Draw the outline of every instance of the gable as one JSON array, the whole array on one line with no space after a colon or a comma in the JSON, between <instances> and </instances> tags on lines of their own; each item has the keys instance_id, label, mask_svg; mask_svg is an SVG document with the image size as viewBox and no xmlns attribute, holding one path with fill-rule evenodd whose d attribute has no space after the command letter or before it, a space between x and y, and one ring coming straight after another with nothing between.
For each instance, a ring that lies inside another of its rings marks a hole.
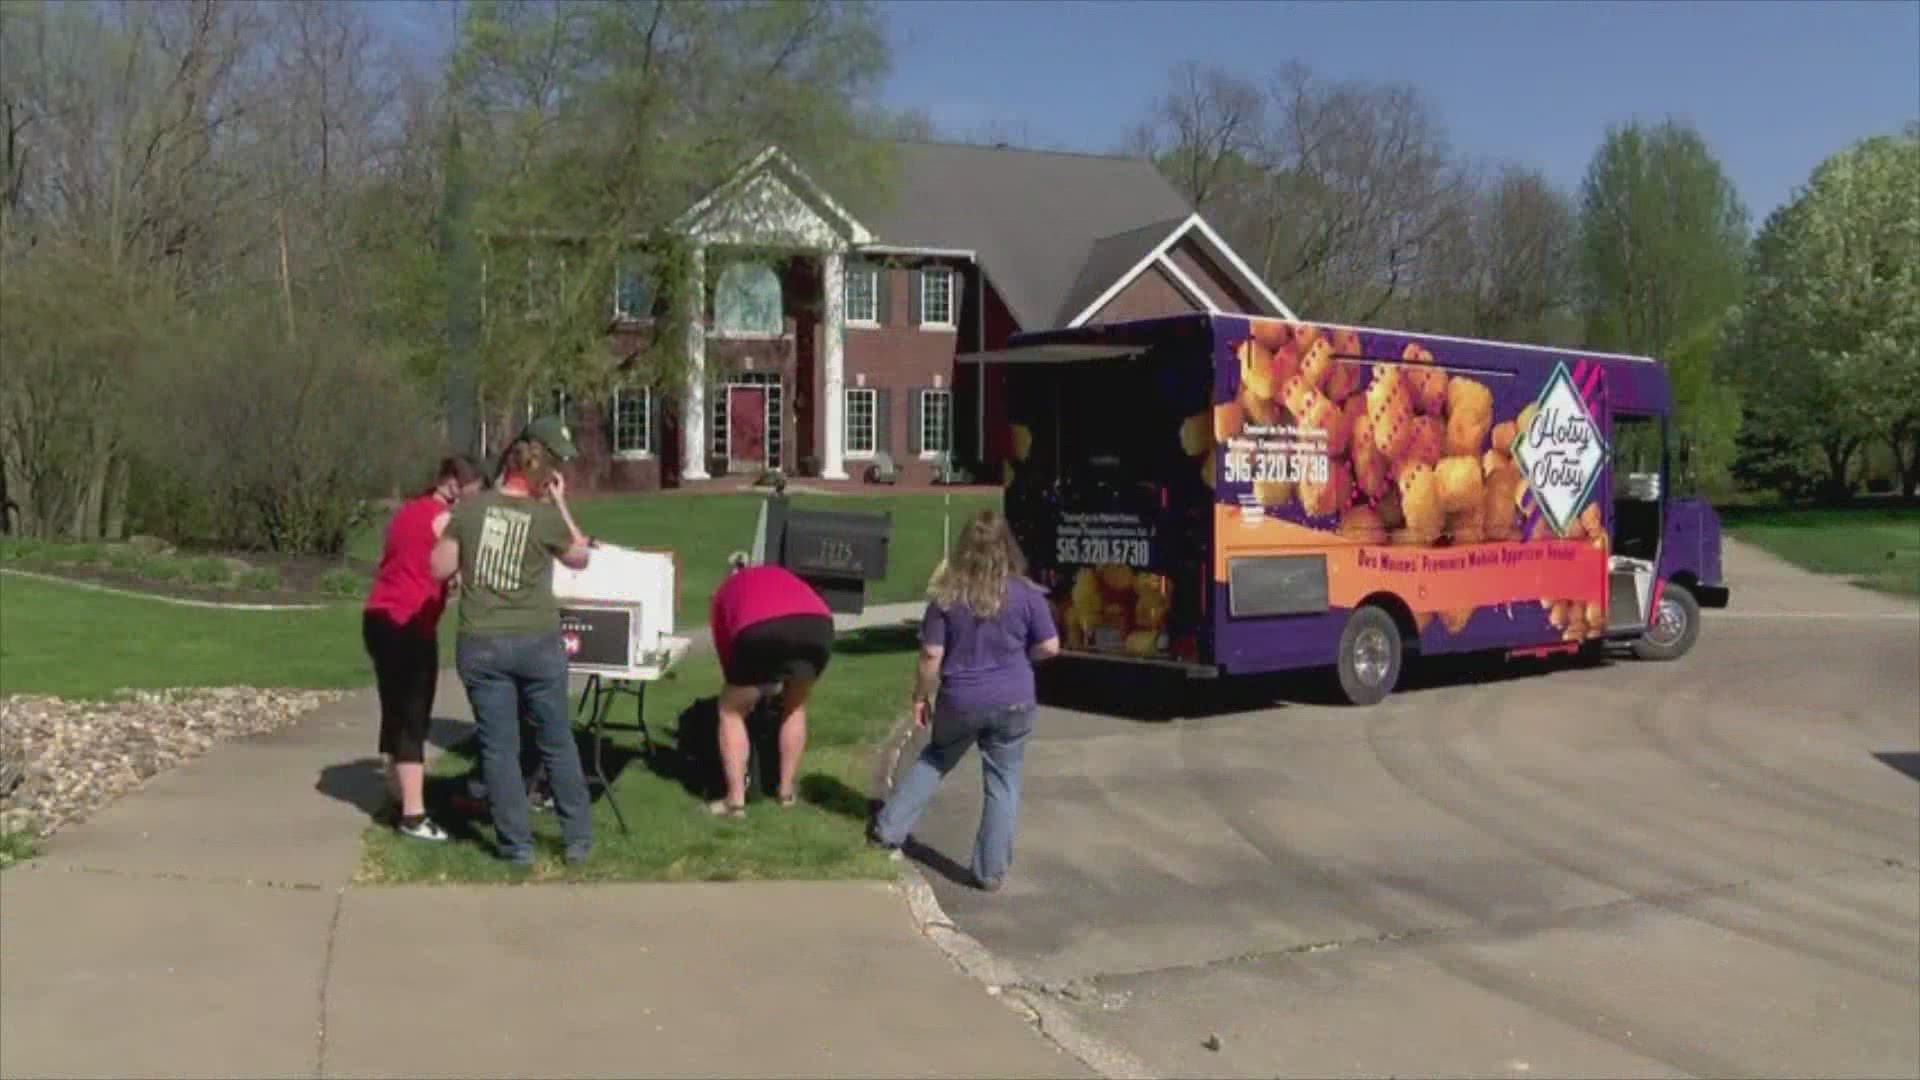
<instances>
[{"instance_id":1,"label":"gable","mask_svg":"<svg viewBox=\"0 0 1920 1080\"><path fill-rule=\"evenodd\" d=\"M1086 324L1118 323L1194 313L1207 310L1203 301L1193 295L1170 274L1158 266L1151 266L1137 275L1087 320Z\"/></svg>"},{"instance_id":2,"label":"gable","mask_svg":"<svg viewBox=\"0 0 1920 1080\"><path fill-rule=\"evenodd\" d=\"M872 242L872 232L843 209L777 148L770 147L745 165L719 187L688 210L675 222L677 228L711 244L835 248Z\"/></svg>"},{"instance_id":3,"label":"gable","mask_svg":"<svg viewBox=\"0 0 1920 1080\"><path fill-rule=\"evenodd\" d=\"M1158 241L1123 275L1110 283L1097 297L1060 324L1067 328L1078 327L1090 321L1137 280L1150 272L1167 279L1198 304L1201 310L1293 319L1297 317L1198 214L1192 214Z\"/></svg>"}]
</instances>

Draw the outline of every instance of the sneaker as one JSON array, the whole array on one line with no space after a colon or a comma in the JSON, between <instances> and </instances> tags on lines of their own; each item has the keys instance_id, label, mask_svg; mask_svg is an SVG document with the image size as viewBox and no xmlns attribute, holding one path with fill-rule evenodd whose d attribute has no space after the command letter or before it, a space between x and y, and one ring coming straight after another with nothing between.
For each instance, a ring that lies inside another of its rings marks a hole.
<instances>
[{"instance_id":1,"label":"sneaker","mask_svg":"<svg viewBox=\"0 0 1920 1080\"><path fill-rule=\"evenodd\" d=\"M900 861L904 858L901 845L886 843L880 836L875 825L870 823L866 831L866 840L869 846L885 853L890 861Z\"/></svg>"},{"instance_id":2,"label":"sneaker","mask_svg":"<svg viewBox=\"0 0 1920 1080\"><path fill-rule=\"evenodd\" d=\"M399 817L395 823L395 830L401 835L416 839L439 842L449 840L448 834L428 816L423 814L416 817Z\"/></svg>"},{"instance_id":3,"label":"sneaker","mask_svg":"<svg viewBox=\"0 0 1920 1080\"><path fill-rule=\"evenodd\" d=\"M1003 879L998 877L990 878L982 878L976 877L976 886L980 891L988 893L996 893L1002 889Z\"/></svg>"},{"instance_id":4,"label":"sneaker","mask_svg":"<svg viewBox=\"0 0 1920 1080\"><path fill-rule=\"evenodd\" d=\"M589 859L591 852L591 847L568 848L564 855L564 861L569 866L578 866L583 864Z\"/></svg>"},{"instance_id":5,"label":"sneaker","mask_svg":"<svg viewBox=\"0 0 1920 1080\"><path fill-rule=\"evenodd\" d=\"M545 813L554 811L554 800L549 792L542 789L529 793L529 806L532 813Z\"/></svg>"}]
</instances>

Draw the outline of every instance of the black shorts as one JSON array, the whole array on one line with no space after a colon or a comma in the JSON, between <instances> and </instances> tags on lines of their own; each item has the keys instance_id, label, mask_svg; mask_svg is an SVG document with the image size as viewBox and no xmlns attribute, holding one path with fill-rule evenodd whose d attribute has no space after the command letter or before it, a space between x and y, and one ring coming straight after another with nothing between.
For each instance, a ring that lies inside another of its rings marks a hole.
<instances>
[{"instance_id":1,"label":"black shorts","mask_svg":"<svg viewBox=\"0 0 1920 1080\"><path fill-rule=\"evenodd\" d=\"M832 617L820 615L794 615L771 619L745 627L734 640L723 673L728 686L764 686L792 679L817 680L827 667L835 634Z\"/></svg>"},{"instance_id":2,"label":"black shorts","mask_svg":"<svg viewBox=\"0 0 1920 1080\"><path fill-rule=\"evenodd\" d=\"M380 705L379 752L391 756L396 762L423 763L438 677L439 659L437 641L432 637L404 629L378 613L363 613L363 643L373 662Z\"/></svg>"}]
</instances>

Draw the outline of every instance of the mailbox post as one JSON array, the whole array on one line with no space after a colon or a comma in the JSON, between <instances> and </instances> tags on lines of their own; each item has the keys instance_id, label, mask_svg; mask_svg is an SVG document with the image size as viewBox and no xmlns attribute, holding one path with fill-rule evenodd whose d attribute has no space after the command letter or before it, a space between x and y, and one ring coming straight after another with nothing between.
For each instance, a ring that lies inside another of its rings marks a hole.
<instances>
[{"instance_id":1,"label":"mailbox post","mask_svg":"<svg viewBox=\"0 0 1920 1080\"><path fill-rule=\"evenodd\" d=\"M767 564L782 566L808 582L835 613L856 614L864 610L864 584L885 579L891 523L889 514L810 510L793 506L783 492L777 492L766 499L754 554Z\"/></svg>"}]
</instances>

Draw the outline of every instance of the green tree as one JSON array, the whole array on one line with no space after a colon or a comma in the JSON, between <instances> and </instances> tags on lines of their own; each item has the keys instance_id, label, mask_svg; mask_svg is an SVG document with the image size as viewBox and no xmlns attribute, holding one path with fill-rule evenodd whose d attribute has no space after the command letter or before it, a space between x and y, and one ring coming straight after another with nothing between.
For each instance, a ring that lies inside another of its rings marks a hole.
<instances>
[{"instance_id":1,"label":"green tree","mask_svg":"<svg viewBox=\"0 0 1920 1080\"><path fill-rule=\"evenodd\" d=\"M1733 456L1741 408L1727 381L1718 377L1716 340L1742 294L1748 218L1734 187L1702 137L1694 129L1672 120L1652 126L1633 123L1610 129L1589 165L1582 189L1578 249L1589 346L1658 356L1668 367L1675 394L1676 425L1683 441L1690 442L1695 469L1705 483L1723 475Z\"/></svg>"},{"instance_id":2,"label":"green tree","mask_svg":"<svg viewBox=\"0 0 1920 1080\"><path fill-rule=\"evenodd\" d=\"M1920 487L1920 154L1920 127L1899 135L1869 138L1825 160L1791 203L1768 220L1755 247L1752 290L1739 311L1734 335L1756 417L1776 434L1775 454L1813 453L1825 471L1827 492L1837 497L1848 493L1853 459L1868 442L1882 441L1892 450L1906 495Z\"/></svg>"}]
</instances>

